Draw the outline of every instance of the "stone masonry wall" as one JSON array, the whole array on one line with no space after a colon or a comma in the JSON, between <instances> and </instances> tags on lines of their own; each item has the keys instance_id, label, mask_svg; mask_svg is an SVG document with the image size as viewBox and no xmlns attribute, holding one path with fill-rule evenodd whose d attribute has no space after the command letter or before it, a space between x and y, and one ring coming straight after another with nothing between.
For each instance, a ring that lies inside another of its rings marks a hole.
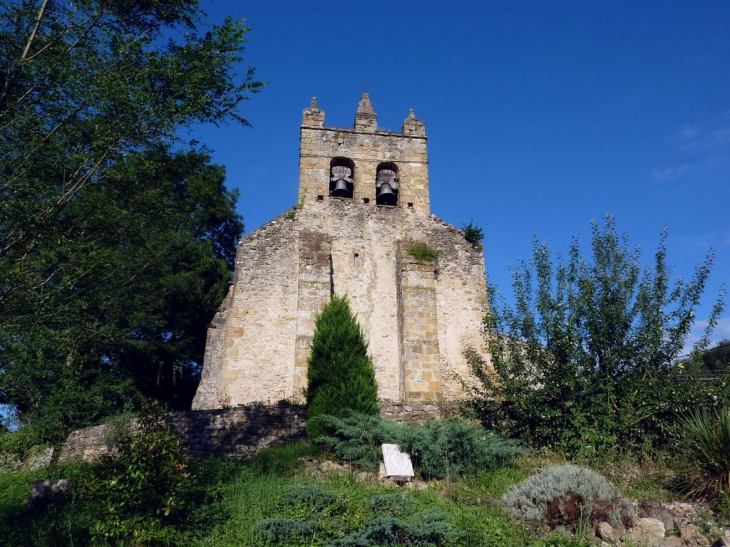
<instances>
[{"instance_id":1,"label":"stone masonry wall","mask_svg":"<svg viewBox=\"0 0 730 547\"><path fill-rule=\"evenodd\" d=\"M211 326L201 382L192 408L209 409L255 402L303 401L306 384L306 365L314 329L314 318L334 293L347 296L368 341L381 399L401 402L455 400L462 395L461 380L469 381L469 370L462 351L469 344L487 356L481 336L482 319L487 305L483 253L467 242L460 231L430 214L427 149L424 126L411 111L400 134L379 131L370 99L364 94L356 113L355 129L327 128L315 100L304 112L301 134L299 206L241 239L238 247L235 278L229 294ZM377 166L385 161L396 165L400 186L397 206L378 205L375 198ZM329 196L330 162L335 158L345 158L353 164L353 198ZM405 251L411 241L425 243L441 252L434 264L415 260Z\"/></svg>"},{"instance_id":2,"label":"stone masonry wall","mask_svg":"<svg viewBox=\"0 0 730 547\"><path fill-rule=\"evenodd\" d=\"M302 400L306 362L316 313L327 301L330 293L347 294L368 341L375 368L380 398L394 401L456 399L462 391L454 376L468 377L468 367L462 355L466 343L481 347L480 325L487 305L482 253L464 240L462 233L432 215L423 217L407 209L355 203L347 198L327 198L288 216L282 216L241 240L238 264L248 264L252 271L237 275L230 299L224 352L214 372L206 372L194 402L194 408L213 408L257 401ZM410 240L421 241L441 251L436 263L418 264L402 250ZM406 377L432 383L405 390ZM317 251L305 249L314 236L322 241ZM410 270L402 271L398 253L406 255ZM418 330L423 335L417 345L413 337Z\"/></svg>"},{"instance_id":3,"label":"stone masonry wall","mask_svg":"<svg viewBox=\"0 0 730 547\"><path fill-rule=\"evenodd\" d=\"M299 234L299 275L297 309L296 343L294 361L293 397L300 400L304 398L304 394L307 387L307 364L314 332L316 315L330 301L332 293L332 271L330 238L324 234L303 229Z\"/></svg>"},{"instance_id":4,"label":"stone masonry wall","mask_svg":"<svg viewBox=\"0 0 730 547\"><path fill-rule=\"evenodd\" d=\"M379 411L382 418L391 421L413 425L417 425L429 420L434 420L447 418L453 416L456 411L456 405L446 402L436 402L432 403L424 402L381 402L379 405Z\"/></svg>"},{"instance_id":5,"label":"stone masonry wall","mask_svg":"<svg viewBox=\"0 0 730 547\"><path fill-rule=\"evenodd\" d=\"M213 328L223 334L214 338L215 345L206 347L205 363L200 385L193 402L193 408L218 408L257 401L274 402L292 397L294 390L294 361L297 327L297 304L299 292L299 233L291 230L291 222L280 216L239 241L236 263L236 272L227 303L225 326L221 327L214 323Z\"/></svg>"},{"instance_id":6,"label":"stone masonry wall","mask_svg":"<svg viewBox=\"0 0 730 547\"><path fill-rule=\"evenodd\" d=\"M224 346L226 342L226 330L228 315L228 310L232 304L233 284L227 294L207 330L206 345L203 368L201 374L201 381L195 396L196 400L219 401L221 407L228 395L224 392L219 392L221 370L220 365L222 361Z\"/></svg>"},{"instance_id":7,"label":"stone masonry wall","mask_svg":"<svg viewBox=\"0 0 730 547\"><path fill-rule=\"evenodd\" d=\"M355 162L355 169L353 174L354 186L354 200L361 203L365 198L374 204L376 197L375 179L378 165L384 162L396 162L399 169L400 189L399 206L408 207L409 202L414 210L426 216L430 211L430 202L428 184L428 167L425 137L405 137L400 134L380 132L376 134L363 134L353 130L329 128L316 129L303 127L301 131L300 188L299 200L303 202L305 207L319 196L329 196L330 162L334 157L345 157Z\"/></svg>"},{"instance_id":8,"label":"stone masonry wall","mask_svg":"<svg viewBox=\"0 0 730 547\"><path fill-rule=\"evenodd\" d=\"M463 392L461 381L469 383L474 380L469 371L469 367L462 353L466 346L473 346L489 364L490 360L482 333L483 321L487 308L487 296L485 266L483 252L465 241L462 233L449 224L432 215L432 228L429 235L429 244L441 251L437 264L437 288L436 292L438 325L439 346L441 357L443 396L445 400L459 399Z\"/></svg>"},{"instance_id":9,"label":"stone masonry wall","mask_svg":"<svg viewBox=\"0 0 730 547\"><path fill-rule=\"evenodd\" d=\"M186 441L185 446L186 452L193 457L245 457L253 455L266 448L306 439L306 408L301 405L252 405L247 407L207 410L172 412L168 421ZM111 425L99 425L72 432L60 450L58 463L77 461L92 462L106 455L113 455L115 451L108 441L114 433ZM379 407L381 415L384 419L412 424L417 424L427 420L443 418L451 414L451 408L442 404L383 402Z\"/></svg>"}]
</instances>

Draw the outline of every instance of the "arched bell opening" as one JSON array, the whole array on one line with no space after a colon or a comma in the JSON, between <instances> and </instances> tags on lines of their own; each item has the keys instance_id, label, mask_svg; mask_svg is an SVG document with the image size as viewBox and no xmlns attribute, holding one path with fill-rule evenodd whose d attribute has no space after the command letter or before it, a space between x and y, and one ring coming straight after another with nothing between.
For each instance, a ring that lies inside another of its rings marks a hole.
<instances>
[{"instance_id":1,"label":"arched bell opening","mask_svg":"<svg viewBox=\"0 0 730 547\"><path fill-rule=\"evenodd\" d=\"M350 198L353 198L354 184L353 178L354 174L354 162L348 158L338 157L332 160L330 164L330 183L329 188L330 196Z\"/></svg>"},{"instance_id":2,"label":"arched bell opening","mask_svg":"<svg viewBox=\"0 0 730 547\"><path fill-rule=\"evenodd\" d=\"M388 205L393 206L397 205L398 201L399 184L398 169L396 165L390 161L386 163L382 163L377 167L376 182L376 203L379 205Z\"/></svg>"}]
</instances>

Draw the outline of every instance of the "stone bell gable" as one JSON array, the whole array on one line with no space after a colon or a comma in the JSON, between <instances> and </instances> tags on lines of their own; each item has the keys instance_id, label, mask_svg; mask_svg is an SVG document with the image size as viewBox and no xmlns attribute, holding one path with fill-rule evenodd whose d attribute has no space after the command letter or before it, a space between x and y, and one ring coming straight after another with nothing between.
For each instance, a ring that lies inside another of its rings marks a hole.
<instances>
[{"instance_id":1,"label":"stone bell gable","mask_svg":"<svg viewBox=\"0 0 730 547\"><path fill-rule=\"evenodd\" d=\"M304 110L300 136L299 205L239 240L233 285L209 328L202 379L193 403L193 409L219 408L258 401L303 400L307 382L307 364L316 315L334 294L347 295L368 340L381 399L406 402L423 402L458 399L462 389L455 376L468 379L468 368L462 353L466 344L482 348L481 323L487 305L483 253L465 240L461 231L430 214L427 144L424 124L410 111L399 134L378 130L376 113L367 94L363 94L357 110L353 129L325 127L325 112L319 108L316 99ZM415 242L440 251L436 261L415 258L410 250Z\"/></svg>"}]
</instances>

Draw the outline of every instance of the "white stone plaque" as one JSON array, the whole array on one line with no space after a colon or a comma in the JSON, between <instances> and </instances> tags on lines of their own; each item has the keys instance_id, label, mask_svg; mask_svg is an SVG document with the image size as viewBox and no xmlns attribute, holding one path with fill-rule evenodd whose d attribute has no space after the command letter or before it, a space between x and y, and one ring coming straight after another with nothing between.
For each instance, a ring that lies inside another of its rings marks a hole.
<instances>
[{"instance_id":1,"label":"white stone plaque","mask_svg":"<svg viewBox=\"0 0 730 547\"><path fill-rule=\"evenodd\" d=\"M398 446L394 444L382 444L382 449L385 467L385 473L387 477L399 477L403 480L409 480L413 478L414 474L411 460L409 455L401 452Z\"/></svg>"}]
</instances>

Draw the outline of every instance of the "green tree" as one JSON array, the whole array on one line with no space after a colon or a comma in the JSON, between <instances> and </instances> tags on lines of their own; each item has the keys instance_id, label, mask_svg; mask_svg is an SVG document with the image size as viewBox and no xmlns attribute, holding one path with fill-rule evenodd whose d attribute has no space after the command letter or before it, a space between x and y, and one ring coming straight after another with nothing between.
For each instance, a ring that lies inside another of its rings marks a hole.
<instances>
[{"instance_id":1,"label":"green tree","mask_svg":"<svg viewBox=\"0 0 730 547\"><path fill-rule=\"evenodd\" d=\"M613 218L607 216L603 231L595 221L592 225L592 258L582 258L577 239L573 241L567 260L558 255L555 267L546 244L535 242L531 263L521 262L513 272L514 307L509 304L490 288L490 311L485 320L485 334L492 366L488 367L473 348L465 352L478 381L473 401L483 420L491 427L524 439L535 446L557 447L573 453L591 453L617 447L666 446L672 439L674 418L687 404L709 402L713 396L724 396L719 387L693 382L693 369L722 310L722 294L715 305L706 331L687 366L676 366L711 269L712 254L698 267L688 283L680 279L671 286L666 260L665 231L662 235L653 266L642 270L638 248L630 250L627 237L617 235Z\"/></svg>"},{"instance_id":2,"label":"green tree","mask_svg":"<svg viewBox=\"0 0 730 547\"><path fill-rule=\"evenodd\" d=\"M307 409L308 413L307 430L311 439L315 439L324 433L324 427L319 417L323 415L343 416L349 409L367 415L374 415L378 413L377 402L377 387L373 365L367 353L368 347L361 328L351 310L347 297L332 296L332 300L316 318L315 329L308 365Z\"/></svg>"},{"instance_id":3,"label":"green tree","mask_svg":"<svg viewBox=\"0 0 730 547\"><path fill-rule=\"evenodd\" d=\"M702 361L705 368L712 373L722 373L726 371L730 368L730 340L722 340L711 348L702 353Z\"/></svg>"},{"instance_id":4,"label":"green tree","mask_svg":"<svg viewBox=\"0 0 730 547\"><path fill-rule=\"evenodd\" d=\"M241 59L246 28L229 19L200 33L202 12L196 0L155 0L147 2L83 0L76 2L14 0L0 6L0 402L14 405L26 421L44 421L57 434L153 396L181 408L189 401L203 352L205 326L228 287L235 243L242 230L241 218L234 212L236 194L224 189L224 169L210 164L209 155L194 142L184 145L177 137L181 129L199 123L247 122L238 113L239 103L261 87L250 69L237 77L232 70Z\"/></svg>"},{"instance_id":5,"label":"green tree","mask_svg":"<svg viewBox=\"0 0 730 547\"><path fill-rule=\"evenodd\" d=\"M6 318L3 332L10 340L3 355L8 361L0 382L6 398L28 418L72 426L93 421L145 398L160 399L175 408L186 408L194 394L203 353L208 322L229 286L228 264L233 260L234 241L242 229L234 210L235 196L223 188L223 169L208 164L208 156L195 152L170 154L161 150L137 155L113 167L99 184L89 188L67 208L56 226L56 246L48 250L50 266L70 282L45 288L35 308ZM79 229L64 230L69 225Z\"/></svg>"}]
</instances>

